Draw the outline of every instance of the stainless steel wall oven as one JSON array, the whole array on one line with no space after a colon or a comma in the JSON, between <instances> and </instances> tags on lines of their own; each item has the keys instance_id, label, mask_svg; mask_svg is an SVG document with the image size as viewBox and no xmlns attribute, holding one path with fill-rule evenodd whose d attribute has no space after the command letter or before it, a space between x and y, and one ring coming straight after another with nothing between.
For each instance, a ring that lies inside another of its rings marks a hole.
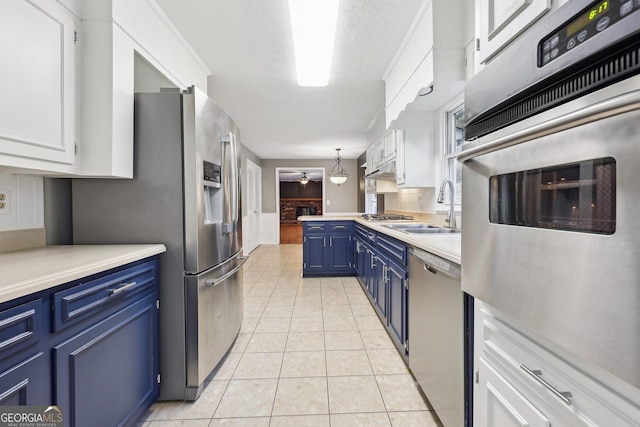
<instances>
[{"instance_id":1,"label":"stainless steel wall oven","mask_svg":"<svg viewBox=\"0 0 640 427\"><path fill-rule=\"evenodd\" d=\"M470 81L465 93L466 141L462 154L464 191L463 195L462 290L485 302L586 361L640 389L640 215L640 0L591 2L572 0L540 21Z\"/></svg>"}]
</instances>

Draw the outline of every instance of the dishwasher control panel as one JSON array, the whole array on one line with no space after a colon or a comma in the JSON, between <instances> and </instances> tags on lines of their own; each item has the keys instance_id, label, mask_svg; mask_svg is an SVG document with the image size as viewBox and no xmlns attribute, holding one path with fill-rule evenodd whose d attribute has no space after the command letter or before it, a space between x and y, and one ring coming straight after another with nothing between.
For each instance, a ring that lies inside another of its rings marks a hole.
<instances>
[{"instance_id":1,"label":"dishwasher control panel","mask_svg":"<svg viewBox=\"0 0 640 427\"><path fill-rule=\"evenodd\" d=\"M450 275L456 276L460 277L460 266L433 254L417 248L412 248L411 253L413 255L425 263L441 271Z\"/></svg>"}]
</instances>

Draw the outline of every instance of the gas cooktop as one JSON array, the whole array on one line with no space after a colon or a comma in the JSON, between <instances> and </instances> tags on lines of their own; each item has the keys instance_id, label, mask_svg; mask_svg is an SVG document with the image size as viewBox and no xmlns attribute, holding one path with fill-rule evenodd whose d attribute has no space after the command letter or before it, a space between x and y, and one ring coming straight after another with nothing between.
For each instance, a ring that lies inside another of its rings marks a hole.
<instances>
[{"instance_id":1,"label":"gas cooktop","mask_svg":"<svg viewBox=\"0 0 640 427\"><path fill-rule=\"evenodd\" d=\"M362 218L369 221L396 221L403 220L405 221L414 219L413 216L393 214L362 214L361 217Z\"/></svg>"}]
</instances>

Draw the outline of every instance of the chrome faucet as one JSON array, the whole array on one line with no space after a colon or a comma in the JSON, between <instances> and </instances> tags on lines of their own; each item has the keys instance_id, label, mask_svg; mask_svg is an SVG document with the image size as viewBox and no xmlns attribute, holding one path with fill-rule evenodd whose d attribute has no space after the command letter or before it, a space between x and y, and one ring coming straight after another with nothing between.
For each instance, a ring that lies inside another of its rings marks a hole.
<instances>
[{"instance_id":1,"label":"chrome faucet","mask_svg":"<svg viewBox=\"0 0 640 427\"><path fill-rule=\"evenodd\" d=\"M454 208L455 202L455 191L453 182L449 179L445 179L442 183L440 187L439 194L437 199L437 203L444 204L444 195L445 185L449 185L450 195L450 203L449 210L447 216L445 220L450 228L456 228L456 220Z\"/></svg>"}]
</instances>

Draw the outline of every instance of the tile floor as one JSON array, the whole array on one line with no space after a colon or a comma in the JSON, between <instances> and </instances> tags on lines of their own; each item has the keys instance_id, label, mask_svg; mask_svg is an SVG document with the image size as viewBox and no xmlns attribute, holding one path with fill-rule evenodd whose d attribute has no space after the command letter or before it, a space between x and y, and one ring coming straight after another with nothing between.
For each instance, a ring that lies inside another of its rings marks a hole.
<instances>
[{"instance_id":1,"label":"tile floor","mask_svg":"<svg viewBox=\"0 0 640 427\"><path fill-rule=\"evenodd\" d=\"M270 245L257 248L251 255L244 268L244 320L239 336L227 356L209 378L200 398L195 402L159 402L153 405L141 425L145 427L288 426L355 426L434 427L438 424L356 279L352 277L334 278L301 278L302 245Z\"/></svg>"}]
</instances>

